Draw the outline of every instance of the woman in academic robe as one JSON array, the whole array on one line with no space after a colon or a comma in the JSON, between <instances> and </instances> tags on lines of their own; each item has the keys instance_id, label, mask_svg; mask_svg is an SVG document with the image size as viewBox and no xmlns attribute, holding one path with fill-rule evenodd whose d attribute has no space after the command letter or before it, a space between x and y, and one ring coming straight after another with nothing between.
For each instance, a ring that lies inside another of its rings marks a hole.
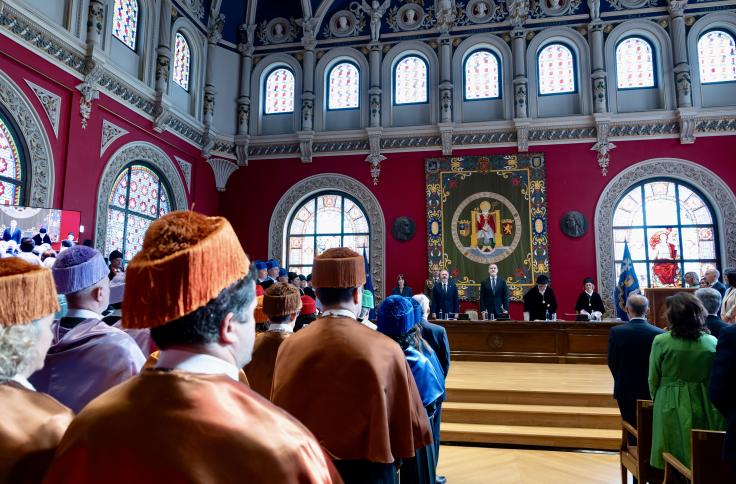
<instances>
[{"instance_id":1,"label":"woman in academic robe","mask_svg":"<svg viewBox=\"0 0 736 484\"><path fill-rule=\"evenodd\" d=\"M595 292L595 287L592 278L584 278L584 291L579 296L574 309L580 314L589 316L591 320L600 320L605 310L602 299L599 294L600 293Z\"/></svg>"},{"instance_id":2,"label":"woman in academic robe","mask_svg":"<svg viewBox=\"0 0 736 484\"><path fill-rule=\"evenodd\" d=\"M392 289L391 295L399 295L405 297L413 297L413 292L410 287L406 286L406 282L403 274L399 274L397 278L397 286Z\"/></svg>"},{"instance_id":3,"label":"woman in academic robe","mask_svg":"<svg viewBox=\"0 0 736 484\"><path fill-rule=\"evenodd\" d=\"M710 334L705 324L707 312L700 302L693 294L681 292L667 298L666 302L669 331L654 338L650 354L648 381L651 395L654 400L652 438L651 465L660 469L664 468L663 452L670 453L687 467L691 465L690 431L694 428L706 430L725 430L725 420L709 399L707 390L712 363L716 351L717 339Z\"/></svg>"},{"instance_id":4,"label":"woman in academic robe","mask_svg":"<svg viewBox=\"0 0 736 484\"><path fill-rule=\"evenodd\" d=\"M436 355L421 336L421 327L416 324L415 311L409 299L396 295L391 295L379 306L377 321L378 331L388 336L398 343L405 355L421 397L431 428L435 428L434 421L439 418L439 409L445 396L445 382L444 375ZM414 458L404 459L400 472L400 482L404 484L411 483L436 484L436 450L432 443L423 448L417 450Z\"/></svg>"},{"instance_id":5,"label":"woman in academic robe","mask_svg":"<svg viewBox=\"0 0 736 484\"><path fill-rule=\"evenodd\" d=\"M53 278L49 270L16 258L0 259L0 413L0 483L34 483L41 482L62 437L73 417L72 411L46 394L38 393L28 381L30 375L42 367L53 336L51 329L54 313L59 310Z\"/></svg>"}]
</instances>

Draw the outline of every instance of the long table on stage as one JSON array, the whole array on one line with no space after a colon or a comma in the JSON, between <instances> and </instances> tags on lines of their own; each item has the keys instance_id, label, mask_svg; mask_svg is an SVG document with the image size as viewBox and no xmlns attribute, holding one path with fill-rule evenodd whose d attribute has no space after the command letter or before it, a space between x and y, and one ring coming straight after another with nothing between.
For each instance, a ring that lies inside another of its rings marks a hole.
<instances>
[{"instance_id":1,"label":"long table on stage","mask_svg":"<svg viewBox=\"0 0 736 484\"><path fill-rule=\"evenodd\" d=\"M568 321L556 321L552 322L538 321L531 322L521 321L474 321L432 320L446 328L448 335L452 359L466 361L495 361L514 362L607 364L607 355L608 335L611 327L621 324L620 321L586 322Z\"/></svg>"}]
</instances>

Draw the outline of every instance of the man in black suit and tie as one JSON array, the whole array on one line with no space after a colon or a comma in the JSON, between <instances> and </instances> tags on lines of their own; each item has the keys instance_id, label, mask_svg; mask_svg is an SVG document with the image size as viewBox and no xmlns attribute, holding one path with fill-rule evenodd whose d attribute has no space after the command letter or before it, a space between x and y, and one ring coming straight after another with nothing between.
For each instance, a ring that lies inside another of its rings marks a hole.
<instances>
[{"instance_id":1,"label":"man in black suit and tie","mask_svg":"<svg viewBox=\"0 0 736 484\"><path fill-rule=\"evenodd\" d=\"M487 311L489 315L494 315L494 318L498 318L501 314L508 313L509 303L509 292L507 284L502 278L498 277L498 268L496 264L490 264L488 269L489 277L481 282L480 291L480 312Z\"/></svg>"},{"instance_id":2,"label":"man in black suit and tie","mask_svg":"<svg viewBox=\"0 0 736 484\"><path fill-rule=\"evenodd\" d=\"M716 268L711 268L705 272L704 276L705 280L708 284L708 287L715 289L719 292L722 299L724 296L727 288L720 280L720 273Z\"/></svg>"},{"instance_id":3,"label":"man in black suit and tie","mask_svg":"<svg viewBox=\"0 0 736 484\"><path fill-rule=\"evenodd\" d=\"M728 326L721 331L711 369L709 389L709 397L714 406L726 417L727 425L726 436L723 455L725 461L734 463L734 473L732 482L736 482L736 386L734 382L736 378L736 326Z\"/></svg>"},{"instance_id":4,"label":"man in black suit and tie","mask_svg":"<svg viewBox=\"0 0 736 484\"><path fill-rule=\"evenodd\" d=\"M459 313L459 300L458 291L456 285L449 281L449 272L443 269L440 273L440 278L438 283L434 285L432 292L432 303L431 305L432 313L441 319L447 317L448 313Z\"/></svg>"},{"instance_id":5,"label":"man in black suit and tie","mask_svg":"<svg viewBox=\"0 0 736 484\"><path fill-rule=\"evenodd\" d=\"M707 287L709 288L702 288L695 291L695 295L700 301L708 313L705 322L710 332L714 337L719 338L721 330L729 325L721 320L717 314L721 306L721 296L715 288Z\"/></svg>"},{"instance_id":6,"label":"man in black suit and tie","mask_svg":"<svg viewBox=\"0 0 736 484\"><path fill-rule=\"evenodd\" d=\"M614 397L617 401L622 418L636 427L636 401L640 399L647 400L651 399L648 382L649 364L649 357L653 340L658 335L664 332L644 319L650 305L647 298L638 294L631 294L627 300L625 311L631 320L627 323L611 328L609 336L608 353L608 365L614 379Z\"/></svg>"}]
</instances>

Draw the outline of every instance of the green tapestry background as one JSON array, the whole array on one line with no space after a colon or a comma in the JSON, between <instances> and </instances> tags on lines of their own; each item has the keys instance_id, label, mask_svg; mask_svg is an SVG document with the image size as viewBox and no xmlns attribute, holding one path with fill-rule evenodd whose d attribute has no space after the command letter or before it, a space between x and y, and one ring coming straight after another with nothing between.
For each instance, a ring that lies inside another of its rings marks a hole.
<instances>
[{"instance_id":1,"label":"green tapestry background","mask_svg":"<svg viewBox=\"0 0 736 484\"><path fill-rule=\"evenodd\" d=\"M429 271L446 268L457 284L462 300L478 300L480 282L488 276L488 264L495 263L499 268L499 274L508 284L512 300L521 300L524 292L533 285L537 275L549 273L546 198L546 173L543 154L504 155L433 158L425 160L426 182Z\"/></svg>"}]
</instances>

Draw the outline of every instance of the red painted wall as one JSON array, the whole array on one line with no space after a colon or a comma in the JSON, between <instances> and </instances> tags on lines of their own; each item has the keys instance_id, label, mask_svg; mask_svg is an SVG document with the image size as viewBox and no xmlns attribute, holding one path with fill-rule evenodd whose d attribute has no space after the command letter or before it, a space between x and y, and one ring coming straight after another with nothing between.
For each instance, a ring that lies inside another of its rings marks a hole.
<instances>
[{"instance_id":1,"label":"red painted wall","mask_svg":"<svg viewBox=\"0 0 736 484\"><path fill-rule=\"evenodd\" d=\"M437 152L390 153L381 166L380 184L374 187L371 181L368 163L364 162L365 156L316 157L311 164L303 164L297 159L261 161L252 161L249 166L234 173L230 179L221 204L223 214L231 220L247 252L254 258L267 258L268 231L271 214L281 196L302 178L321 173L340 173L357 179L372 190L382 207L387 226L386 255L386 277L392 284L397 273L404 273L410 286L417 291L421 289L427 274L426 237L426 211L424 189L424 159L441 155ZM657 157L676 157L699 163L716 173L731 187L736 187L736 171L728 154L736 150L736 137L701 137L692 145L681 145L678 139L620 142L612 153L612 163L607 177L602 176L589 143L540 146L533 147L533 151L544 153L547 166L548 211L551 279L561 307L560 313L572 312L577 296L582 289L582 279L587 276L596 277L595 239L592 227L596 205L603 189L617 173L635 163ZM591 226L587 234L579 239L567 238L559 228L559 219L568 210L578 210L585 214ZM417 225L417 235L409 242L399 242L390 237L390 226L395 218L404 215L412 217ZM455 155L514 153L514 148L458 150ZM521 317L520 303L512 306L512 317Z\"/></svg>"},{"instance_id":2,"label":"red painted wall","mask_svg":"<svg viewBox=\"0 0 736 484\"><path fill-rule=\"evenodd\" d=\"M80 223L85 226L85 233L80 235L81 240L94 237L97 197L97 192L103 171L111 156L121 147L129 143L144 141L155 145L165 152L181 175L176 156L192 164L191 192L187 191L188 205L195 204L196 210L208 214L216 214L219 209L219 198L212 171L199 154L199 149L168 133L156 133L150 121L131 110L125 105L101 93L99 99L93 102L93 110L86 129L82 129L79 111L80 92L75 89L81 80L19 44L5 37L0 37L0 70L13 80L24 93L42 121L52 149L55 175L55 185L51 208L80 211L81 215ZM43 107L27 83L26 79L60 96L62 100L59 131L56 137ZM119 138L100 156L102 124L105 119L129 132Z\"/></svg>"}]
</instances>

